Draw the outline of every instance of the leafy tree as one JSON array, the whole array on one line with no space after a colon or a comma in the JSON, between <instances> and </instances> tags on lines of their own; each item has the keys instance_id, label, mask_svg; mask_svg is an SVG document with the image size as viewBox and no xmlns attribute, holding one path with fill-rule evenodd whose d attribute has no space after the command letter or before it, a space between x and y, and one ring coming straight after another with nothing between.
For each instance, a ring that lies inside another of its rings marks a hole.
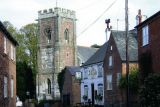
<instances>
[{"instance_id":1,"label":"leafy tree","mask_svg":"<svg viewBox=\"0 0 160 107\"><path fill-rule=\"evenodd\" d=\"M160 107L160 75L158 74L150 74L144 81L144 85L141 87L140 92L140 100L142 107Z\"/></svg>"},{"instance_id":2,"label":"leafy tree","mask_svg":"<svg viewBox=\"0 0 160 107\"><path fill-rule=\"evenodd\" d=\"M36 23L29 24L23 27L19 30L18 30L8 21L3 22L3 23L12 36L16 39L19 44L20 45L16 48L16 52L17 70L17 94L21 94L19 95L22 96L22 99L26 98L24 97L26 90L30 90L30 92L33 94L31 95L35 95L36 87L35 88L36 81L37 63L37 53L38 49L37 44L37 36L38 28ZM27 79L29 78L25 75L30 75L28 76L32 78ZM33 90L35 92L31 92L31 89ZM30 86L34 86L31 88L30 87ZM27 87L30 88L30 89L27 89ZM26 82L27 80L27 84Z\"/></svg>"},{"instance_id":3,"label":"leafy tree","mask_svg":"<svg viewBox=\"0 0 160 107\"><path fill-rule=\"evenodd\" d=\"M66 69L65 67L58 75L58 82L60 93L62 94L63 87L64 83L65 77L64 78Z\"/></svg>"},{"instance_id":4,"label":"leafy tree","mask_svg":"<svg viewBox=\"0 0 160 107\"><path fill-rule=\"evenodd\" d=\"M93 48L100 48L102 46L95 44L90 46Z\"/></svg>"},{"instance_id":5,"label":"leafy tree","mask_svg":"<svg viewBox=\"0 0 160 107\"><path fill-rule=\"evenodd\" d=\"M36 94L34 92L33 77L32 71L30 66L29 66L24 62L17 62L16 66L17 70L17 82L16 80L17 86L17 94L23 102L25 100L27 96L26 97L26 92L29 91L30 93L30 98L31 98L35 97L32 95Z\"/></svg>"}]
</instances>

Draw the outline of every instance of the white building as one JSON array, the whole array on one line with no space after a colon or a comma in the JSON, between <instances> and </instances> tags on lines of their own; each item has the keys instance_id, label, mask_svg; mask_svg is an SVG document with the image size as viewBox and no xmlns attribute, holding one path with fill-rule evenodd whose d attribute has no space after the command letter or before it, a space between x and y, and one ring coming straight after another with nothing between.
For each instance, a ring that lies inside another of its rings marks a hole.
<instances>
[{"instance_id":1,"label":"white building","mask_svg":"<svg viewBox=\"0 0 160 107\"><path fill-rule=\"evenodd\" d=\"M88 102L90 100L92 104L103 105L104 105L104 89L103 85L104 87L103 80L103 61L106 51L107 46L107 42L98 50L97 51L94 55L81 66L82 77L81 84L81 102Z\"/></svg>"}]
</instances>

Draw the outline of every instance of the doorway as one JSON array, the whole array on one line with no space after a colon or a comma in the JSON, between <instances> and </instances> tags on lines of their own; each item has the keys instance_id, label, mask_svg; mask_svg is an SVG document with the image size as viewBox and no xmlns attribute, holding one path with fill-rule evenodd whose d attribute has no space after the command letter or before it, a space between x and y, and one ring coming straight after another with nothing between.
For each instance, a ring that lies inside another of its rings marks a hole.
<instances>
[{"instance_id":1,"label":"doorway","mask_svg":"<svg viewBox=\"0 0 160 107\"><path fill-rule=\"evenodd\" d=\"M94 105L94 100L95 102L94 96L95 98L94 91L94 84L92 82L91 86L91 90L92 100L92 105Z\"/></svg>"}]
</instances>

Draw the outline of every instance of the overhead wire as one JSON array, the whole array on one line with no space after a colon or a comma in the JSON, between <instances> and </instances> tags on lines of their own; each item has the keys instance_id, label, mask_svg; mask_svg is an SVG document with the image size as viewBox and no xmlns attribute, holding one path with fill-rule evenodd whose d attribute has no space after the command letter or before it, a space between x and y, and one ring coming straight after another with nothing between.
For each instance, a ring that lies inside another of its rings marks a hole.
<instances>
[{"instance_id":1,"label":"overhead wire","mask_svg":"<svg viewBox=\"0 0 160 107\"><path fill-rule=\"evenodd\" d=\"M79 37L85 32L93 25L107 12L116 2L117 1L119 0L116 0L114 1L110 4L108 8L106 8L104 12L99 16L90 24L76 37L78 38Z\"/></svg>"}]
</instances>

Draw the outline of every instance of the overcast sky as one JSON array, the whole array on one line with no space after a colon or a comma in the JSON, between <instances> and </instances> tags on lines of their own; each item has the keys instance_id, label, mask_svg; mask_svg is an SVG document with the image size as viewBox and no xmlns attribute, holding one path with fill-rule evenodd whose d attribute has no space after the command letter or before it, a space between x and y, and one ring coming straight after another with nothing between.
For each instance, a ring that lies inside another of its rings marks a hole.
<instances>
[{"instance_id":1,"label":"overcast sky","mask_svg":"<svg viewBox=\"0 0 160 107\"><path fill-rule=\"evenodd\" d=\"M105 19L111 18L111 24L113 29L117 30L124 30L124 23L125 19L124 14L124 10L125 0L57 0L58 2L58 7L60 7L70 9L76 11L77 23L77 44L80 45L85 46L89 46L93 44L97 44L101 45L106 41L105 30L106 26L105 21ZM56 0L0 0L0 20L2 21L6 21L4 20L10 21L13 25L19 29L20 28L25 25L33 22L37 19L39 10L54 8L56 5ZM135 18L139 9L141 9L143 15L147 15L147 17L149 17L154 14L160 10L160 1L158 0L128 0L129 4L129 29L133 29L136 24L136 22ZM102 17L97 21L84 32L83 31L100 16ZM116 1L112 7L111 4L115 1ZM105 13L103 12L108 9ZM103 15L101 14L104 13ZM119 21L116 20L118 19Z\"/></svg>"}]
</instances>

